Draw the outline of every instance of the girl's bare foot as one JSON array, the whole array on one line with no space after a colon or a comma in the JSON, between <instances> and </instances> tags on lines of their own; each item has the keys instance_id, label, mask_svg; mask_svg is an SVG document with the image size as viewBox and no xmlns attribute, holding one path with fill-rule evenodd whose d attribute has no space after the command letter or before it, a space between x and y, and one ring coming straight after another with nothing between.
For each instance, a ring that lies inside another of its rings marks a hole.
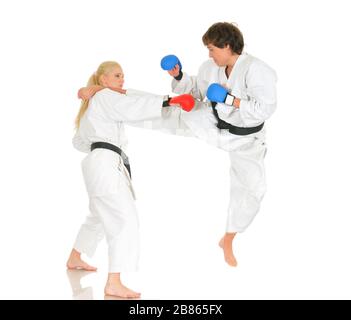
<instances>
[{"instance_id":1,"label":"girl's bare foot","mask_svg":"<svg viewBox=\"0 0 351 320\"><path fill-rule=\"evenodd\" d=\"M81 253L74 249L72 249L72 251L66 264L67 268L68 269L73 270L71 269L78 270L95 271L98 269L95 267L91 266L87 263L81 259Z\"/></svg>"},{"instance_id":2,"label":"girl's bare foot","mask_svg":"<svg viewBox=\"0 0 351 320\"><path fill-rule=\"evenodd\" d=\"M141 294L134 291L124 286L121 282L120 277L120 273L110 273L105 287L105 295L112 296L114 296L122 298L139 298Z\"/></svg>"},{"instance_id":3,"label":"girl's bare foot","mask_svg":"<svg viewBox=\"0 0 351 320\"><path fill-rule=\"evenodd\" d=\"M233 267L236 267L237 265L237 261L233 253L232 244L234 237L236 233L226 233L222 238L219 243L219 246L223 249L225 261L227 262L227 264Z\"/></svg>"},{"instance_id":4,"label":"girl's bare foot","mask_svg":"<svg viewBox=\"0 0 351 320\"><path fill-rule=\"evenodd\" d=\"M133 290L130 289L121 284L115 284L117 283L111 284L107 283L105 287L105 295L114 296L124 298L139 298L141 294L133 291Z\"/></svg>"}]
</instances>

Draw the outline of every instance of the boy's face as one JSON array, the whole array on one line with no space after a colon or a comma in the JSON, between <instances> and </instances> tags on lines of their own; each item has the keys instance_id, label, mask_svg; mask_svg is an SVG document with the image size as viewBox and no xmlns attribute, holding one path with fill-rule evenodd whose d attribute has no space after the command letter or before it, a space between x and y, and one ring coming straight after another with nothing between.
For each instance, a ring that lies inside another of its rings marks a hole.
<instances>
[{"instance_id":1,"label":"boy's face","mask_svg":"<svg viewBox=\"0 0 351 320\"><path fill-rule=\"evenodd\" d=\"M105 74L104 73L101 77L101 82L103 86L111 88L123 88L124 80L124 74L121 68L117 67L113 67L110 71Z\"/></svg>"},{"instance_id":2,"label":"boy's face","mask_svg":"<svg viewBox=\"0 0 351 320\"><path fill-rule=\"evenodd\" d=\"M213 59L215 63L219 66L225 66L229 64L230 58L232 58L233 54L228 44L225 48L219 48L211 44L210 43L207 47L209 51L209 57Z\"/></svg>"}]
</instances>

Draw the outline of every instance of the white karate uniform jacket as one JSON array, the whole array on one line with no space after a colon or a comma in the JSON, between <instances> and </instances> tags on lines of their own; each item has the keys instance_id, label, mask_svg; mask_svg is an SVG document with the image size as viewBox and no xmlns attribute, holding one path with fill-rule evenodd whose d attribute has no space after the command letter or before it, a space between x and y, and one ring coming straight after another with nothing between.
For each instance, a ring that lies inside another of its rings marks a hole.
<instances>
[{"instance_id":1,"label":"white karate uniform jacket","mask_svg":"<svg viewBox=\"0 0 351 320\"><path fill-rule=\"evenodd\" d=\"M87 110L81 120L79 129L73 139L73 145L77 149L88 154L82 162L82 169L90 203L90 213L81 227L74 246L75 249L88 255L92 256L100 240L106 235L109 253L109 272L133 271L137 269L139 250L138 219L134 199L134 193L129 175L119 154L113 151L105 149L95 149L90 152L90 147L93 142L106 142L116 145L124 151L127 143L123 122L145 120L160 117L164 97L150 94L132 97L118 93L106 88L97 93L91 99Z\"/></svg>"}]
</instances>

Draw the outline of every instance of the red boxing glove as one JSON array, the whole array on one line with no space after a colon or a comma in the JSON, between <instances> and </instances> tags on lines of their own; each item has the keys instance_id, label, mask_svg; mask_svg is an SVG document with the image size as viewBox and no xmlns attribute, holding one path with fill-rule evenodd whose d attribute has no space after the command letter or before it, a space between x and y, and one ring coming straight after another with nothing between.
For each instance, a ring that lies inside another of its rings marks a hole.
<instances>
[{"instance_id":1,"label":"red boxing glove","mask_svg":"<svg viewBox=\"0 0 351 320\"><path fill-rule=\"evenodd\" d=\"M188 94L184 94L172 98L169 100L169 104L172 105L180 105L180 107L184 110L188 112L192 110L195 104L195 100L192 95Z\"/></svg>"}]
</instances>

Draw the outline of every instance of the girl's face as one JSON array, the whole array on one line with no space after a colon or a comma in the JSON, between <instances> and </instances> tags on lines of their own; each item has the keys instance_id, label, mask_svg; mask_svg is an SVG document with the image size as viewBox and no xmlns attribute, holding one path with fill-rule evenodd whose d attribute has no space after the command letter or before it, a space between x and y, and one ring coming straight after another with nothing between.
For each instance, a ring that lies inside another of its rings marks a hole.
<instances>
[{"instance_id":1,"label":"girl's face","mask_svg":"<svg viewBox=\"0 0 351 320\"><path fill-rule=\"evenodd\" d=\"M228 44L225 48L219 48L211 44L210 43L207 47L209 51L209 57L213 59L216 64L221 67L222 66L227 66L230 62L230 61L233 56L233 54Z\"/></svg>"},{"instance_id":2,"label":"girl's face","mask_svg":"<svg viewBox=\"0 0 351 320\"><path fill-rule=\"evenodd\" d=\"M123 87L124 81L124 74L121 68L116 66L117 67L114 67L108 72L102 75L101 76L100 80L102 85L105 87L121 89Z\"/></svg>"}]
</instances>

